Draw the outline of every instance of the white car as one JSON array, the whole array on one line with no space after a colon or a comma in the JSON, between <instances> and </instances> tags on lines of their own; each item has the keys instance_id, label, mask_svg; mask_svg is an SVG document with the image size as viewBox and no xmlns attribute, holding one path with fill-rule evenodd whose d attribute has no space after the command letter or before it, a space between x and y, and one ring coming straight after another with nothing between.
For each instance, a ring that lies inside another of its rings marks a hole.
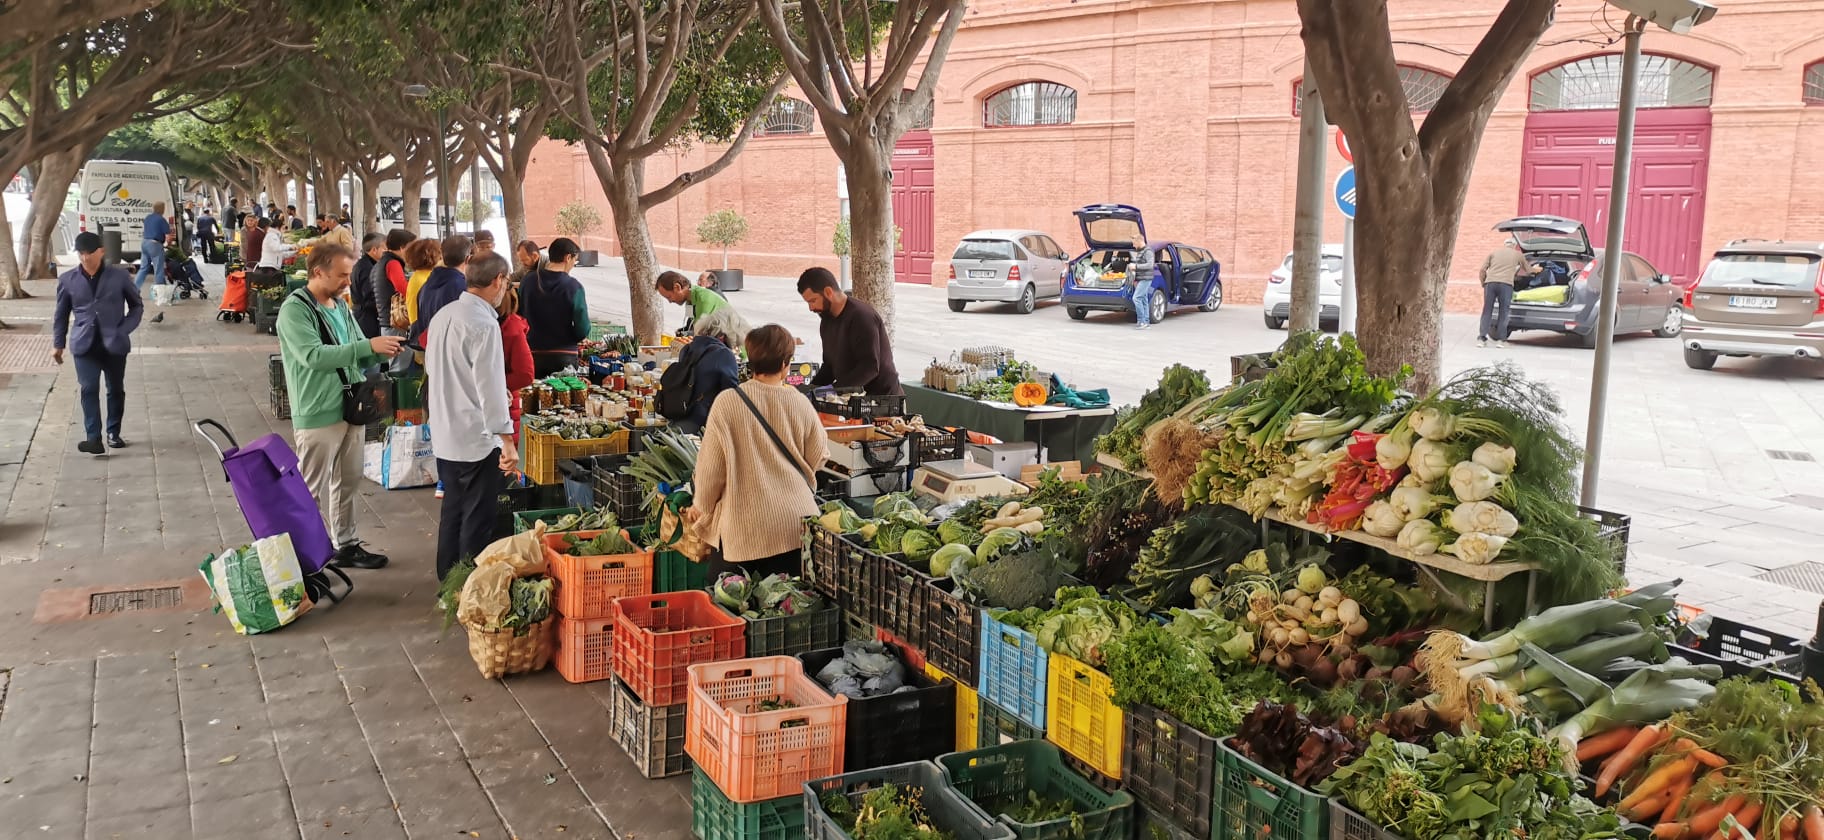
<instances>
[{"instance_id":1,"label":"white car","mask_svg":"<svg viewBox=\"0 0 1824 840\"><path fill-rule=\"evenodd\" d=\"M1343 263L1343 247L1340 243L1323 245L1319 288L1320 322L1337 322L1340 316L1341 286ZM1268 329L1282 329L1290 316L1291 300L1292 253L1288 252L1280 266L1270 274L1263 295L1263 319Z\"/></svg>"}]
</instances>

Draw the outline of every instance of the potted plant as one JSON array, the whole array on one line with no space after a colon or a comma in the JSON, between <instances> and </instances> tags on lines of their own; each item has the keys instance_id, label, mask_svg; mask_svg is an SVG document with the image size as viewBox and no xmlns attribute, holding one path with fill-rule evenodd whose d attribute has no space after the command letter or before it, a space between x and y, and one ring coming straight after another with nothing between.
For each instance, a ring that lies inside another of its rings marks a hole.
<instances>
[{"instance_id":1,"label":"potted plant","mask_svg":"<svg viewBox=\"0 0 1824 840\"><path fill-rule=\"evenodd\" d=\"M555 227L559 235L577 240L580 247L582 237L602 227L602 218L598 211L588 203L578 200L564 205L557 210L555 220ZM599 253L592 249L586 249L581 252L578 262L578 266L596 266L599 262Z\"/></svg>"},{"instance_id":2,"label":"potted plant","mask_svg":"<svg viewBox=\"0 0 1824 840\"><path fill-rule=\"evenodd\" d=\"M735 210L726 208L710 214L699 225L696 231L701 243L720 246L722 250L723 264L722 269L712 272L715 276L717 289L724 292L744 289L744 272L739 269L730 269L728 265L728 248L743 241L748 232L748 224L743 216Z\"/></svg>"}]
</instances>

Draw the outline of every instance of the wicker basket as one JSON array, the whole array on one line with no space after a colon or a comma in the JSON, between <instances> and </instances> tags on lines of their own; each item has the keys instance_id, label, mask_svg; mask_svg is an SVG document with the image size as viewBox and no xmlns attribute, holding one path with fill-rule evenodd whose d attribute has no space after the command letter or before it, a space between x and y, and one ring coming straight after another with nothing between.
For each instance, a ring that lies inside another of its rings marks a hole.
<instances>
[{"instance_id":1,"label":"wicker basket","mask_svg":"<svg viewBox=\"0 0 1824 840\"><path fill-rule=\"evenodd\" d=\"M555 629L558 619L554 616L534 625L524 635L516 635L513 629L490 631L466 626L470 654L484 679L493 679L508 675L539 671L550 665L555 649Z\"/></svg>"}]
</instances>

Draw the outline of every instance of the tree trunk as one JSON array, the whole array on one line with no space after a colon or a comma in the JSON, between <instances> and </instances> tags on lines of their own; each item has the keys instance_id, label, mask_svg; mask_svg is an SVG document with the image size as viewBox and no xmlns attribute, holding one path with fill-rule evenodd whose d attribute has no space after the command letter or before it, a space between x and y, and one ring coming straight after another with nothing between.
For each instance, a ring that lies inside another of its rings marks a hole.
<instances>
[{"instance_id":1,"label":"tree trunk","mask_svg":"<svg viewBox=\"0 0 1824 840\"><path fill-rule=\"evenodd\" d=\"M401 174L401 185L403 228L415 236L423 235L420 230L420 204L426 176L421 170L414 172L417 167L408 167Z\"/></svg>"},{"instance_id":2,"label":"tree trunk","mask_svg":"<svg viewBox=\"0 0 1824 840\"><path fill-rule=\"evenodd\" d=\"M323 161L318 164L320 177L317 183L317 212L327 214L333 217L339 217L340 207L343 202L341 191L341 178L345 168L327 161Z\"/></svg>"},{"instance_id":3,"label":"tree trunk","mask_svg":"<svg viewBox=\"0 0 1824 840\"><path fill-rule=\"evenodd\" d=\"M15 299L30 297L23 287L23 279L18 261L12 227L5 210L4 202L0 202L0 298ZM16 173L1 173L6 177L0 179L0 183L10 183Z\"/></svg>"},{"instance_id":4,"label":"tree trunk","mask_svg":"<svg viewBox=\"0 0 1824 840\"><path fill-rule=\"evenodd\" d=\"M655 288L658 266L646 218L640 207L640 198L643 192L643 160L614 166L613 185L604 185L625 267L629 289L634 331L642 344L657 344L663 329L663 302Z\"/></svg>"},{"instance_id":5,"label":"tree trunk","mask_svg":"<svg viewBox=\"0 0 1824 840\"><path fill-rule=\"evenodd\" d=\"M508 232L509 242L505 244L509 249L527 237L526 210L523 189L523 177L508 155L499 168L490 167L501 190L503 201L503 209Z\"/></svg>"},{"instance_id":6,"label":"tree trunk","mask_svg":"<svg viewBox=\"0 0 1824 840\"><path fill-rule=\"evenodd\" d=\"M1289 332L1316 331L1320 329L1324 206L1327 197L1325 164L1326 160L1325 139L1328 132L1325 122L1323 103L1307 59L1301 91L1297 181L1289 321Z\"/></svg>"},{"instance_id":7,"label":"tree trunk","mask_svg":"<svg viewBox=\"0 0 1824 840\"><path fill-rule=\"evenodd\" d=\"M297 208L296 212L300 217L309 216L308 189L310 178L310 174L307 167L304 171L294 172L292 187L293 191L293 200L287 203Z\"/></svg>"},{"instance_id":8,"label":"tree trunk","mask_svg":"<svg viewBox=\"0 0 1824 840\"><path fill-rule=\"evenodd\" d=\"M1372 327L1357 332L1370 372L1384 377L1398 373L1403 364L1410 364L1415 374L1411 386L1422 391L1437 385L1442 367L1441 337L1442 311L1461 205L1440 212L1431 202L1428 189L1400 194L1399 200L1377 199L1375 213L1362 215L1357 219L1356 256L1358 289L1373 290L1358 297L1358 323Z\"/></svg>"},{"instance_id":9,"label":"tree trunk","mask_svg":"<svg viewBox=\"0 0 1824 840\"><path fill-rule=\"evenodd\" d=\"M356 212L364 232L385 232L378 215L378 190L380 180L376 174L361 178L361 203Z\"/></svg>"},{"instance_id":10,"label":"tree trunk","mask_svg":"<svg viewBox=\"0 0 1824 840\"><path fill-rule=\"evenodd\" d=\"M883 149L868 139L860 139L850 146L844 162L850 197L850 252L854 294L874 307L891 331L894 321L894 222L892 213L891 148Z\"/></svg>"},{"instance_id":11,"label":"tree trunk","mask_svg":"<svg viewBox=\"0 0 1824 840\"><path fill-rule=\"evenodd\" d=\"M51 252L50 239L60 219L65 197L79 170L86 153L84 149L79 148L48 156L41 164L32 194L32 211L28 219L28 244L25 268L27 279L47 277L48 265L55 254Z\"/></svg>"}]
</instances>

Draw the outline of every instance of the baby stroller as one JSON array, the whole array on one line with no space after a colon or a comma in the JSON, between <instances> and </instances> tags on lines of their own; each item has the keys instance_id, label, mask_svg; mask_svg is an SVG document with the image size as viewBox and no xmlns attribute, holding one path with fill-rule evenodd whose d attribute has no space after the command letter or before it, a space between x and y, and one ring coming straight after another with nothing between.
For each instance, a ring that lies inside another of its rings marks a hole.
<instances>
[{"instance_id":1,"label":"baby stroller","mask_svg":"<svg viewBox=\"0 0 1824 840\"><path fill-rule=\"evenodd\" d=\"M238 323L244 321L248 313L248 293L245 270L238 263L229 265L225 278L225 285L217 317L219 321Z\"/></svg>"},{"instance_id":2,"label":"baby stroller","mask_svg":"<svg viewBox=\"0 0 1824 840\"><path fill-rule=\"evenodd\" d=\"M184 258L171 261L168 266L168 279L174 285L177 296L181 299L189 299L193 293L200 299L208 299L207 291L200 271L192 259Z\"/></svg>"}]
</instances>

